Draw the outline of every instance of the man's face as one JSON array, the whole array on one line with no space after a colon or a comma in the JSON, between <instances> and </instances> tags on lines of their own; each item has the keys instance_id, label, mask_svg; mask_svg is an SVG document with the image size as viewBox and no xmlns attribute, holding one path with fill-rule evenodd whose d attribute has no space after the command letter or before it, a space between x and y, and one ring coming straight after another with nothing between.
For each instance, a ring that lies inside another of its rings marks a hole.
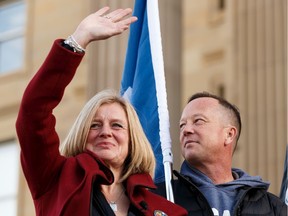
<instances>
[{"instance_id":1,"label":"man's face","mask_svg":"<svg viewBox=\"0 0 288 216\"><path fill-rule=\"evenodd\" d=\"M226 134L225 125L227 125L227 116L226 116L223 108L216 99L207 97L195 99L188 103L184 109L180 121L180 137L181 149L183 157L192 165L198 166L204 163L214 163L222 157L221 151L223 150L225 141Z\"/></svg>"}]
</instances>

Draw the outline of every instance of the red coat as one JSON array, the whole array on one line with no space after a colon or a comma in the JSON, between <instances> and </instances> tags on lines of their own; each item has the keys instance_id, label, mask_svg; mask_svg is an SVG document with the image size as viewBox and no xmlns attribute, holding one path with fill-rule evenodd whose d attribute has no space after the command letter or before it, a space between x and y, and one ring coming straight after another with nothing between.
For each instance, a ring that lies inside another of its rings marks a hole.
<instances>
[{"instance_id":1,"label":"red coat","mask_svg":"<svg viewBox=\"0 0 288 216\"><path fill-rule=\"evenodd\" d=\"M33 198L37 215L46 215L50 216L65 215L73 216L74 215L90 215L91 202L92 182L96 181L100 184L111 184L114 180L112 172L91 152L87 151L74 157L65 158L59 154L59 138L55 128L56 121L52 111L58 105L62 98L66 87L72 79L82 59L83 55L72 52L61 46L61 40L56 40L50 52L42 66L30 82L25 91L20 108L16 125L17 132L21 148L21 164ZM154 215L154 210L160 210L169 215L187 215L187 211L146 189L149 188L156 188L151 178L148 174L134 174L127 179L126 190L132 204L142 211L146 215ZM147 210L143 209L140 204L144 199L147 204Z\"/></svg>"}]
</instances>

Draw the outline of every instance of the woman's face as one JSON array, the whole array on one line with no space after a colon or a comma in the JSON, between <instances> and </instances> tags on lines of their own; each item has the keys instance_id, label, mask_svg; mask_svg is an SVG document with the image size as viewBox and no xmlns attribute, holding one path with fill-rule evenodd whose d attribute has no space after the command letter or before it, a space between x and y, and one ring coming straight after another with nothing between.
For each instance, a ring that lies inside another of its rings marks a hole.
<instances>
[{"instance_id":1,"label":"woman's face","mask_svg":"<svg viewBox=\"0 0 288 216\"><path fill-rule=\"evenodd\" d=\"M104 104L100 106L95 115L91 125L87 140L86 147L89 150L93 152L100 158L105 161L106 164L115 168L122 167L123 164L128 154L129 136L129 130L127 117L125 112L123 108L120 104L116 103L112 103L110 104Z\"/></svg>"}]
</instances>

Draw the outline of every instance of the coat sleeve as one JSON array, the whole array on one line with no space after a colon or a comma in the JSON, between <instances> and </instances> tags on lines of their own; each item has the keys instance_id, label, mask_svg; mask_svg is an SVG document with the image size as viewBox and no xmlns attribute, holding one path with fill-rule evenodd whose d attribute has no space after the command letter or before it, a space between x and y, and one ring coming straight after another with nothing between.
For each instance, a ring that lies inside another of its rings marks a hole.
<instances>
[{"instance_id":1,"label":"coat sleeve","mask_svg":"<svg viewBox=\"0 0 288 216\"><path fill-rule=\"evenodd\" d=\"M21 163L23 171L34 199L36 199L44 193L48 191L50 186L56 179L65 159L59 152L59 137L55 130L56 121L52 111L60 102L63 96L66 86L70 83L83 56L83 55L72 52L61 46L62 40L58 39L54 43L49 53L44 62L38 71L34 76L28 85L24 93L21 103L16 123L16 130L21 149Z\"/></svg>"},{"instance_id":2,"label":"coat sleeve","mask_svg":"<svg viewBox=\"0 0 288 216\"><path fill-rule=\"evenodd\" d=\"M282 216L287 216L288 214L287 215L288 206L277 196L273 194L268 192L268 196L270 201L271 206L273 209L273 213L274 211L275 215Z\"/></svg>"}]
</instances>

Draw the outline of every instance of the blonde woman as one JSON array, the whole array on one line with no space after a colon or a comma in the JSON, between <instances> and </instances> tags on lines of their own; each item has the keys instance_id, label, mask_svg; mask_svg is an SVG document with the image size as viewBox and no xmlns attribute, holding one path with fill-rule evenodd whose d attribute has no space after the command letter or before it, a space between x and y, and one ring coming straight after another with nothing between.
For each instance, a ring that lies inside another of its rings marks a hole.
<instances>
[{"instance_id":1,"label":"blonde woman","mask_svg":"<svg viewBox=\"0 0 288 216\"><path fill-rule=\"evenodd\" d=\"M64 215L130 215L187 215L186 210L151 192L155 186L152 180L155 164L154 156L149 143L143 132L137 116L132 106L126 101L112 91L104 91L99 93L88 102L80 113L69 134L62 144L59 151L59 139L55 127L56 121L52 110L60 103L66 87L72 79L89 43L93 41L102 40L121 33L129 28L130 24L136 21L136 17L125 17L131 13L131 9L118 9L108 13L109 7L104 7L83 20L72 35L65 40L59 39L55 41L48 56L42 66L30 82L24 93L16 125L17 132L21 149L21 164L33 198L37 215L47 215L51 216Z\"/></svg>"}]
</instances>

